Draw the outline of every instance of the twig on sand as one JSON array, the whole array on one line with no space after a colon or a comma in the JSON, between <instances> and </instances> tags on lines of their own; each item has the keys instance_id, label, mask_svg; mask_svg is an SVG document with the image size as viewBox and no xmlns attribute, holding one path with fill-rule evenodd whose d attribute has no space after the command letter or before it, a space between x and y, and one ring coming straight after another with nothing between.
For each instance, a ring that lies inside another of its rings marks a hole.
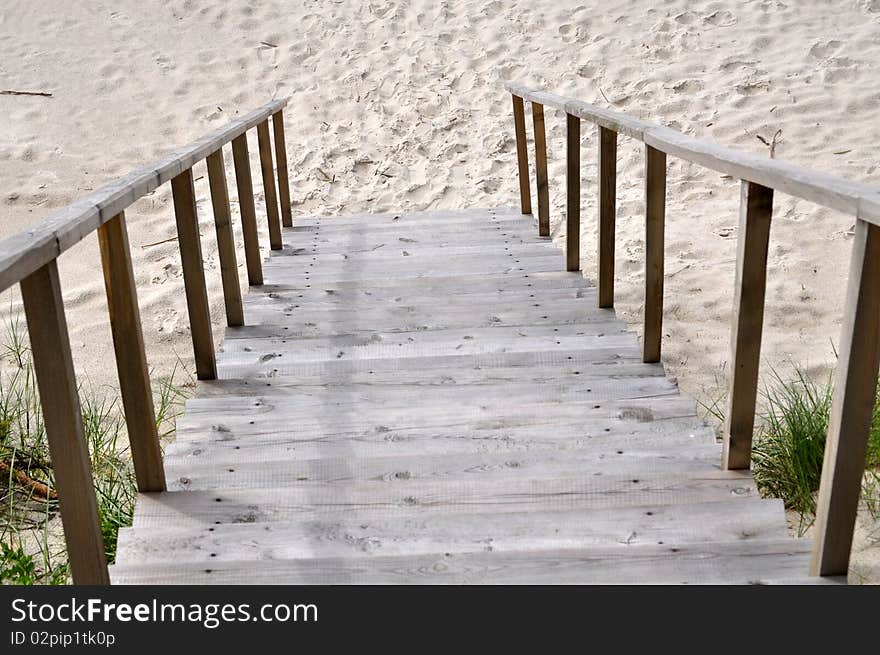
<instances>
[{"instance_id":1,"label":"twig on sand","mask_svg":"<svg viewBox=\"0 0 880 655\"><path fill-rule=\"evenodd\" d=\"M260 41L260 44L265 46L273 48L277 48L278 47L277 44L275 44L263 41Z\"/></svg>"},{"instance_id":2,"label":"twig on sand","mask_svg":"<svg viewBox=\"0 0 880 655\"><path fill-rule=\"evenodd\" d=\"M0 461L0 474L9 475L11 470L12 477L20 484L30 489L34 495L44 499L49 499L54 500L58 498L57 492L47 486L47 485L32 478L24 472L11 466L7 462Z\"/></svg>"},{"instance_id":3,"label":"twig on sand","mask_svg":"<svg viewBox=\"0 0 880 655\"><path fill-rule=\"evenodd\" d=\"M142 245L141 248L144 249L154 246L159 245L177 240L177 235L163 240L152 243Z\"/></svg>"},{"instance_id":4,"label":"twig on sand","mask_svg":"<svg viewBox=\"0 0 880 655\"><path fill-rule=\"evenodd\" d=\"M770 158L774 158L777 144L782 141L781 137L782 129L778 129L772 137L770 141L758 134L755 135L757 139L770 148L770 152L769 154Z\"/></svg>"},{"instance_id":5,"label":"twig on sand","mask_svg":"<svg viewBox=\"0 0 880 655\"><path fill-rule=\"evenodd\" d=\"M0 90L0 95L27 96L53 97L53 94L49 92L35 91L2 90Z\"/></svg>"},{"instance_id":6,"label":"twig on sand","mask_svg":"<svg viewBox=\"0 0 880 655\"><path fill-rule=\"evenodd\" d=\"M607 97L602 88L597 85L597 87L600 93L605 100L609 105L615 104L611 102Z\"/></svg>"}]
</instances>

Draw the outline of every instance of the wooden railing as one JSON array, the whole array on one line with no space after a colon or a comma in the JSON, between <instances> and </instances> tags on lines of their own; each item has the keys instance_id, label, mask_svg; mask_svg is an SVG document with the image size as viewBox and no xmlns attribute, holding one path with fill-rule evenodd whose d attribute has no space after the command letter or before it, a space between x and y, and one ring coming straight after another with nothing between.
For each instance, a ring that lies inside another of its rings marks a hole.
<instances>
[{"instance_id":1,"label":"wooden railing","mask_svg":"<svg viewBox=\"0 0 880 655\"><path fill-rule=\"evenodd\" d=\"M621 134L645 143L646 260L643 358L646 363L660 361L663 296L664 238L667 155L679 157L741 180L740 222L732 335L731 376L723 438L723 469L746 469L750 468L766 281L766 268L774 189L857 217L839 355L834 381L833 400L820 488L810 574L831 576L847 574L880 360L880 189L815 172L785 162L733 150L684 135L677 131L587 103L507 82L504 87L512 94L522 214L531 213L524 101L532 103L540 234L549 235L544 107L550 106L566 113L566 270L580 270L580 120L598 125L598 237L597 282L599 307L612 307L614 295L614 241L617 134Z\"/></svg>"},{"instance_id":2,"label":"wooden railing","mask_svg":"<svg viewBox=\"0 0 880 655\"><path fill-rule=\"evenodd\" d=\"M249 285L262 285L262 271L246 131L257 127L261 171L268 218L271 249L281 249L281 225L292 226L282 111L288 101L276 100L152 164L110 183L57 212L29 230L0 241L0 291L20 283L45 426L52 459L72 577L76 584L109 584L109 580L87 445L85 440L56 258L93 231L98 233L121 394L139 491L165 491L165 479L143 339L124 212L129 205L166 182L171 182L185 289L198 379L214 379L217 375L191 167L206 158L214 215L227 321L233 327L244 323L222 147L231 142L243 229L244 248ZM278 186L276 193L269 119L273 127Z\"/></svg>"}]
</instances>

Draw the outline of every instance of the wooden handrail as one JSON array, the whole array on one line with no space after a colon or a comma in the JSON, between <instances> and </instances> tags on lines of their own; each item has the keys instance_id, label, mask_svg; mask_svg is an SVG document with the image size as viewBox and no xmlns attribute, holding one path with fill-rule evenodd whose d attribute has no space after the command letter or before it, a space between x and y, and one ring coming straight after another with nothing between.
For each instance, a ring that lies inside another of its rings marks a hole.
<instances>
[{"instance_id":1,"label":"wooden handrail","mask_svg":"<svg viewBox=\"0 0 880 655\"><path fill-rule=\"evenodd\" d=\"M835 576L847 573L880 361L880 198L879 188L819 173L782 161L742 152L682 134L678 131L580 101L509 82L504 85L513 97L521 192L529 192L525 159L524 100L531 103L542 134L535 139L536 157L546 162L546 145L543 133L544 107L553 107L566 113L566 269L579 270L580 196L580 122L584 119L597 125L599 141L597 297L600 307L613 307L616 143L618 133L645 143L646 258L643 361L660 361L663 290L663 248L665 213L666 155L676 156L741 180L740 228L732 334L731 375L723 440L722 468L749 469L751 462L766 281L767 256L774 190L856 216L856 228L837 370L819 496L811 571L812 575ZM524 214L531 201L526 195L521 200Z\"/></svg>"},{"instance_id":2,"label":"wooden handrail","mask_svg":"<svg viewBox=\"0 0 880 655\"><path fill-rule=\"evenodd\" d=\"M584 102L536 90L514 82L506 82L504 86L509 92L517 97L561 110L569 114L641 141L663 152L695 163L735 178L752 182L849 214L873 224L880 225L880 188L817 172L783 161L732 149L688 136L678 131Z\"/></svg>"},{"instance_id":3,"label":"wooden handrail","mask_svg":"<svg viewBox=\"0 0 880 655\"><path fill-rule=\"evenodd\" d=\"M221 268L227 322L231 327L244 324L222 148L231 141L239 196L249 284L263 284L246 131L258 127L260 161L272 248L281 248L281 214L287 227L292 225L282 111L288 101L277 99L151 164L122 177L67 206L30 229L0 241L0 291L20 282L47 437L52 456L71 571L76 584L107 584L109 580L87 445L85 440L56 258L95 230L98 234L119 380L138 491L164 491L165 481L124 213L127 207L165 182L171 182L197 376L201 379L216 378L216 364L191 167L206 158ZM273 170L269 119L273 126L277 170ZM280 188L276 195L275 174Z\"/></svg>"},{"instance_id":4,"label":"wooden handrail","mask_svg":"<svg viewBox=\"0 0 880 655\"><path fill-rule=\"evenodd\" d=\"M282 110L287 105L287 99L280 99L235 120L187 146L177 149L156 162L143 167L96 190L52 214L43 221L27 230L0 241L0 291L4 290L57 257L125 209L137 200L172 179L227 143Z\"/></svg>"}]
</instances>

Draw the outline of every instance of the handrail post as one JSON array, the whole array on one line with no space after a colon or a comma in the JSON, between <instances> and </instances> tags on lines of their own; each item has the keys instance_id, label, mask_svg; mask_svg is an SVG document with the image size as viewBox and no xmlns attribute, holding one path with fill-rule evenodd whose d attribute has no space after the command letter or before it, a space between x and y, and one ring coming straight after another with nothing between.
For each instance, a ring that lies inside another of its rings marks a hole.
<instances>
[{"instance_id":1,"label":"handrail post","mask_svg":"<svg viewBox=\"0 0 880 655\"><path fill-rule=\"evenodd\" d=\"M98 228L98 237L119 382L138 490L143 492L164 491L166 487L164 471L142 331L136 285L132 267L130 249L124 213L120 213Z\"/></svg>"},{"instance_id":2,"label":"handrail post","mask_svg":"<svg viewBox=\"0 0 880 655\"><path fill-rule=\"evenodd\" d=\"M877 385L878 364L880 360L880 232L880 227L857 219L844 314L838 363L834 375L834 390L817 505L817 512L810 570L811 575L830 576L847 574L856 517Z\"/></svg>"},{"instance_id":3,"label":"handrail post","mask_svg":"<svg viewBox=\"0 0 880 655\"><path fill-rule=\"evenodd\" d=\"M617 132L598 125L599 166L598 170L599 184L599 229L597 254L598 306L602 308L612 308L614 304L615 238L616 214Z\"/></svg>"},{"instance_id":4,"label":"handrail post","mask_svg":"<svg viewBox=\"0 0 880 655\"><path fill-rule=\"evenodd\" d=\"M232 140L232 148L239 207L242 223L242 230L249 286L263 285L262 264L259 247L259 236L256 221L256 214L247 137L245 132Z\"/></svg>"},{"instance_id":5,"label":"handrail post","mask_svg":"<svg viewBox=\"0 0 880 655\"><path fill-rule=\"evenodd\" d=\"M666 153L646 145L646 164L645 187L646 209L646 236L645 243L646 259L643 361L647 363L660 362L661 353L664 273L664 245L666 182Z\"/></svg>"},{"instance_id":6,"label":"handrail post","mask_svg":"<svg viewBox=\"0 0 880 655\"><path fill-rule=\"evenodd\" d=\"M281 230L272 159L272 147L267 119L259 124L257 128L258 134L258 140L259 154L269 230L270 246L271 250L279 250L283 248Z\"/></svg>"},{"instance_id":7,"label":"handrail post","mask_svg":"<svg viewBox=\"0 0 880 655\"><path fill-rule=\"evenodd\" d=\"M272 117L278 184L281 209L281 219L284 227L293 227L292 217L288 171L283 115L283 111L279 110Z\"/></svg>"},{"instance_id":8,"label":"handrail post","mask_svg":"<svg viewBox=\"0 0 880 655\"><path fill-rule=\"evenodd\" d=\"M549 210L549 193L547 167L547 154L544 113L543 104L532 102L532 111L534 135L536 173L536 182L538 202L538 220L539 236L546 237L550 235Z\"/></svg>"},{"instance_id":9,"label":"handrail post","mask_svg":"<svg viewBox=\"0 0 880 655\"><path fill-rule=\"evenodd\" d=\"M207 165L221 273L227 323L230 327L238 327L244 325L242 299L238 275L238 268L233 235L222 147L206 157Z\"/></svg>"},{"instance_id":10,"label":"handrail post","mask_svg":"<svg viewBox=\"0 0 880 655\"><path fill-rule=\"evenodd\" d=\"M56 260L54 259L21 280L20 284L46 432L52 460L71 572L75 584L108 585L109 578L87 443L85 437Z\"/></svg>"},{"instance_id":11,"label":"handrail post","mask_svg":"<svg viewBox=\"0 0 880 655\"><path fill-rule=\"evenodd\" d=\"M512 95L516 142L519 186L520 193L521 213L528 216L532 213L530 193L527 147L524 112L524 103L522 98L516 95Z\"/></svg>"},{"instance_id":12,"label":"handrail post","mask_svg":"<svg viewBox=\"0 0 880 655\"><path fill-rule=\"evenodd\" d=\"M581 131L580 118L567 113L566 118L566 221L566 245L565 249L566 263L566 271L580 271L580 135Z\"/></svg>"},{"instance_id":13,"label":"handrail post","mask_svg":"<svg viewBox=\"0 0 880 655\"><path fill-rule=\"evenodd\" d=\"M773 189L742 180L741 190L738 251L737 256L734 313L731 338L731 369L726 417L724 430L722 469L749 469L750 465L759 369L766 282L766 270L773 201Z\"/></svg>"},{"instance_id":14,"label":"handrail post","mask_svg":"<svg viewBox=\"0 0 880 655\"><path fill-rule=\"evenodd\" d=\"M187 304L193 344L197 378L201 380L216 379L216 367L209 307L205 280L193 181L192 170L189 168L172 179L172 191Z\"/></svg>"}]
</instances>

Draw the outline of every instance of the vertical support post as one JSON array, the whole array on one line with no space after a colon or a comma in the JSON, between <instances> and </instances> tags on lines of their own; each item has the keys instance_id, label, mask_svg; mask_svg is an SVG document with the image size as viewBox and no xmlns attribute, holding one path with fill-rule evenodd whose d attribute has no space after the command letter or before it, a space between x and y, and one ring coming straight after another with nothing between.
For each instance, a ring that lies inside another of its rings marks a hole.
<instances>
[{"instance_id":1,"label":"vertical support post","mask_svg":"<svg viewBox=\"0 0 880 655\"><path fill-rule=\"evenodd\" d=\"M566 260L566 271L580 271L580 131L580 118L570 114L566 114L567 136L566 159L567 164L566 171L566 246L565 250Z\"/></svg>"},{"instance_id":2,"label":"vertical support post","mask_svg":"<svg viewBox=\"0 0 880 655\"><path fill-rule=\"evenodd\" d=\"M247 138L246 133L232 139L232 145L233 157L239 206L242 222L242 229L248 279L250 286L263 285L262 265L259 247L259 238L256 221L256 215Z\"/></svg>"},{"instance_id":3,"label":"vertical support post","mask_svg":"<svg viewBox=\"0 0 880 655\"><path fill-rule=\"evenodd\" d=\"M817 507L817 514L810 571L811 575L831 576L847 574L858 503L865 463L867 443L872 417L880 356L880 227L857 219L850 269L838 363L834 376L834 390Z\"/></svg>"},{"instance_id":4,"label":"vertical support post","mask_svg":"<svg viewBox=\"0 0 880 655\"><path fill-rule=\"evenodd\" d=\"M120 388L138 489L142 492L165 491L166 485L155 412L143 339L136 286L131 261L130 248L124 214L120 213L98 228L98 237Z\"/></svg>"},{"instance_id":5,"label":"vertical support post","mask_svg":"<svg viewBox=\"0 0 880 655\"><path fill-rule=\"evenodd\" d=\"M20 282L44 421L52 460L71 572L75 584L108 585L109 579L87 444L85 439L80 406L56 261L52 260Z\"/></svg>"},{"instance_id":6,"label":"vertical support post","mask_svg":"<svg viewBox=\"0 0 880 655\"><path fill-rule=\"evenodd\" d=\"M172 179L172 190L185 290L193 344L197 376L201 380L216 379L216 366L206 285L205 280L193 181L192 170L188 169Z\"/></svg>"},{"instance_id":7,"label":"vertical support post","mask_svg":"<svg viewBox=\"0 0 880 655\"><path fill-rule=\"evenodd\" d=\"M238 268L231 219L222 147L207 157L207 165L220 264L227 324L232 327L244 326L242 299L238 276Z\"/></svg>"},{"instance_id":8,"label":"vertical support post","mask_svg":"<svg viewBox=\"0 0 880 655\"><path fill-rule=\"evenodd\" d=\"M598 293L598 307L603 308L612 308L614 303L615 243L616 211L616 186L617 132L598 125L599 161L598 171L599 181L599 218L597 263Z\"/></svg>"},{"instance_id":9,"label":"vertical support post","mask_svg":"<svg viewBox=\"0 0 880 655\"><path fill-rule=\"evenodd\" d=\"M646 254L644 334L643 361L647 363L660 361L661 351L664 273L664 240L666 185L666 153L646 145L646 165L645 186L646 208L646 235L645 244Z\"/></svg>"},{"instance_id":10,"label":"vertical support post","mask_svg":"<svg viewBox=\"0 0 880 655\"><path fill-rule=\"evenodd\" d=\"M740 213L734 312L731 339L731 374L724 434L722 469L749 469L754 425L766 284L766 272L773 199L773 190L747 181L741 181Z\"/></svg>"},{"instance_id":11,"label":"vertical support post","mask_svg":"<svg viewBox=\"0 0 880 655\"><path fill-rule=\"evenodd\" d=\"M545 126L543 105L532 101L532 111L535 147L536 173L536 181L538 201L538 220L539 236L546 237L550 235L549 212L549 193L547 167L547 156Z\"/></svg>"},{"instance_id":12,"label":"vertical support post","mask_svg":"<svg viewBox=\"0 0 880 655\"><path fill-rule=\"evenodd\" d=\"M290 194L287 157L283 118L283 114L280 110L272 116L278 185L281 209L281 219L284 227L293 227Z\"/></svg>"},{"instance_id":13,"label":"vertical support post","mask_svg":"<svg viewBox=\"0 0 880 655\"><path fill-rule=\"evenodd\" d=\"M521 213L527 215L532 214L530 194L527 148L524 113L524 103L521 97L512 94L517 154L518 172L520 195Z\"/></svg>"},{"instance_id":14,"label":"vertical support post","mask_svg":"<svg viewBox=\"0 0 880 655\"><path fill-rule=\"evenodd\" d=\"M268 119L257 125L259 154L269 228L270 246L272 250L282 250L282 243L281 230L274 176L272 157L272 147L269 132Z\"/></svg>"}]
</instances>

